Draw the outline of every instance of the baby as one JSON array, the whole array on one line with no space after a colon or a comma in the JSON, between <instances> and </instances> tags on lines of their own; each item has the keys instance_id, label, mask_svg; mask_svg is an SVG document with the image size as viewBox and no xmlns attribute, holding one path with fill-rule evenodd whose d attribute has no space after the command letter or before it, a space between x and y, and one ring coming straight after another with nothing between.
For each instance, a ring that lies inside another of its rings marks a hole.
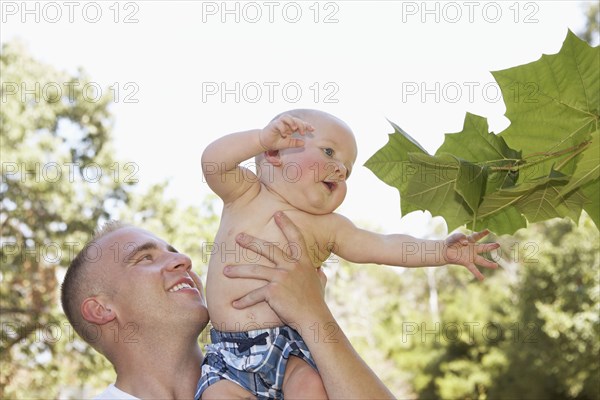
<instances>
[{"instance_id":1,"label":"baby","mask_svg":"<svg viewBox=\"0 0 600 400\"><path fill-rule=\"evenodd\" d=\"M476 244L488 231L466 235L455 233L443 241L423 240L402 234L382 235L358 228L350 220L334 212L344 200L347 190L346 182L351 173L357 154L357 146L351 129L341 120L323 111L300 109L286 112L274 118L265 128L230 134L215 141L206 148L202 157L203 172L209 186L224 202L221 223L215 239L207 277L207 303L213 327L198 389L203 399L260 397L281 398L328 398L307 347L295 330L283 324L267 304L263 302L242 310L232 307L233 301L262 286L265 282L249 279L229 279L223 273L224 266L238 264L273 265L261 255L238 246L235 236L241 232L266 239L274 245L287 243L272 218L277 211L283 211L299 227L307 243L314 266L318 268L333 253L353 263L371 263L409 267L438 266L450 263L464 265L479 279L484 279L475 264L496 269L497 264L483 258L480 254L498 248L497 244ZM256 173L238 164L256 156Z\"/></svg>"}]
</instances>

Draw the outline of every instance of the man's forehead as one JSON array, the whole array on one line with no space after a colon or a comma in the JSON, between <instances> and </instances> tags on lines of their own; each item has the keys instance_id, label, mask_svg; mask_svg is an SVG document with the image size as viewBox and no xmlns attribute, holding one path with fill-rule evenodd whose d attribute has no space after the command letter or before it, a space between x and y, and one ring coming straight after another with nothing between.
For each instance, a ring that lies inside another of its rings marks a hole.
<instances>
[{"instance_id":1,"label":"man's forehead","mask_svg":"<svg viewBox=\"0 0 600 400\"><path fill-rule=\"evenodd\" d=\"M135 248L147 243L154 243L160 247L167 247L168 245L166 242L150 232L136 227L124 227L107 234L100 238L96 243L102 248L112 248L114 249L119 248L122 250Z\"/></svg>"}]
</instances>

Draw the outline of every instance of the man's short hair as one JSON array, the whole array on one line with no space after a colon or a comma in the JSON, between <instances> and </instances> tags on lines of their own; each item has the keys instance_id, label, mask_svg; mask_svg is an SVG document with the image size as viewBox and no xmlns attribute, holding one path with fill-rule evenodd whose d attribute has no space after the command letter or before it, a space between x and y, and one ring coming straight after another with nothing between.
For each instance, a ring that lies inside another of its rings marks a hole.
<instances>
[{"instance_id":1,"label":"man's short hair","mask_svg":"<svg viewBox=\"0 0 600 400\"><path fill-rule=\"evenodd\" d=\"M105 285L104 280L98 275L92 273L90 266L98 257L90 257L89 254L97 254L97 241L108 234L130 225L117 221L112 220L107 222L99 229L94 234L90 240L75 257L71 262L67 270L65 277L61 286L61 301L64 312L75 331L87 342L97 349L99 331L95 325L85 320L81 313L81 305L86 298L111 291Z\"/></svg>"}]
</instances>

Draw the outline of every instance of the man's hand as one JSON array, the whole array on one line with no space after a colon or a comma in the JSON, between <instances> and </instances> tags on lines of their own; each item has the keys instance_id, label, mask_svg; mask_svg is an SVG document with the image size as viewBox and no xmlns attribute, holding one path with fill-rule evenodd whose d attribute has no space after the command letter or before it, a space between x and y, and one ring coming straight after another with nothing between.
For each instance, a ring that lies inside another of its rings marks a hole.
<instances>
[{"instance_id":1,"label":"man's hand","mask_svg":"<svg viewBox=\"0 0 600 400\"><path fill-rule=\"evenodd\" d=\"M462 233L454 233L447 237L444 244L443 255L446 262L450 264L456 264L465 266L480 282L484 277L476 266L494 269L498 267L498 264L484 258L481 254L501 247L498 243L493 243L477 244L478 241L489 234L489 229L479 232L475 232L467 236Z\"/></svg>"},{"instance_id":2,"label":"man's hand","mask_svg":"<svg viewBox=\"0 0 600 400\"><path fill-rule=\"evenodd\" d=\"M266 285L250 293L233 303L234 308L243 308L265 300L284 323L295 328L303 337L317 365L329 398L344 399L348 398L363 399L394 399L392 394L357 354L325 304L319 274L324 278L324 274L315 270L309 257L305 241L298 229L282 212L277 212L274 219L288 241L285 251L248 235L238 235L237 242L243 247L259 252L275 264L275 268L258 265L245 265L227 266L224 270L225 275L231 278L246 278L261 279L267 281ZM314 340L318 338L327 337L327 340Z\"/></svg>"},{"instance_id":3,"label":"man's hand","mask_svg":"<svg viewBox=\"0 0 600 400\"><path fill-rule=\"evenodd\" d=\"M241 246L257 252L274 263L276 268L259 265L244 265L226 266L223 273L230 278L247 278L258 279L266 281L266 285L247 294L233 303L233 308L242 309L263 301L267 302L283 322L289 325L307 323L309 318L313 318L318 314L327 315L329 311L323 300L325 276L321 270L315 270L310 259L307 247L303 237L298 229L283 212L277 212L274 217L275 221L288 241L285 251L262 240L246 234L239 234L236 238L237 243Z\"/></svg>"},{"instance_id":4,"label":"man's hand","mask_svg":"<svg viewBox=\"0 0 600 400\"><path fill-rule=\"evenodd\" d=\"M305 144L302 139L293 138L292 135L297 132L303 136L308 132L314 131L314 128L308 123L300 119L285 114L270 122L259 134L259 140L261 145L265 151L277 150L287 148L301 147Z\"/></svg>"}]
</instances>

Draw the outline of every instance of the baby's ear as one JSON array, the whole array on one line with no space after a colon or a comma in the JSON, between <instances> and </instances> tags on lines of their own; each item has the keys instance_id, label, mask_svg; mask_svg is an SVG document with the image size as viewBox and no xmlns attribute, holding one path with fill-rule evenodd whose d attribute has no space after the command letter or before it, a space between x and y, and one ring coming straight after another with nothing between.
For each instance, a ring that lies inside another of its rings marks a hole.
<instances>
[{"instance_id":1,"label":"baby's ear","mask_svg":"<svg viewBox=\"0 0 600 400\"><path fill-rule=\"evenodd\" d=\"M279 150L269 150L264 152L264 157L266 161L274 166L280 166L283 164L282 163Z\"/></svg>"}]
</instances>

